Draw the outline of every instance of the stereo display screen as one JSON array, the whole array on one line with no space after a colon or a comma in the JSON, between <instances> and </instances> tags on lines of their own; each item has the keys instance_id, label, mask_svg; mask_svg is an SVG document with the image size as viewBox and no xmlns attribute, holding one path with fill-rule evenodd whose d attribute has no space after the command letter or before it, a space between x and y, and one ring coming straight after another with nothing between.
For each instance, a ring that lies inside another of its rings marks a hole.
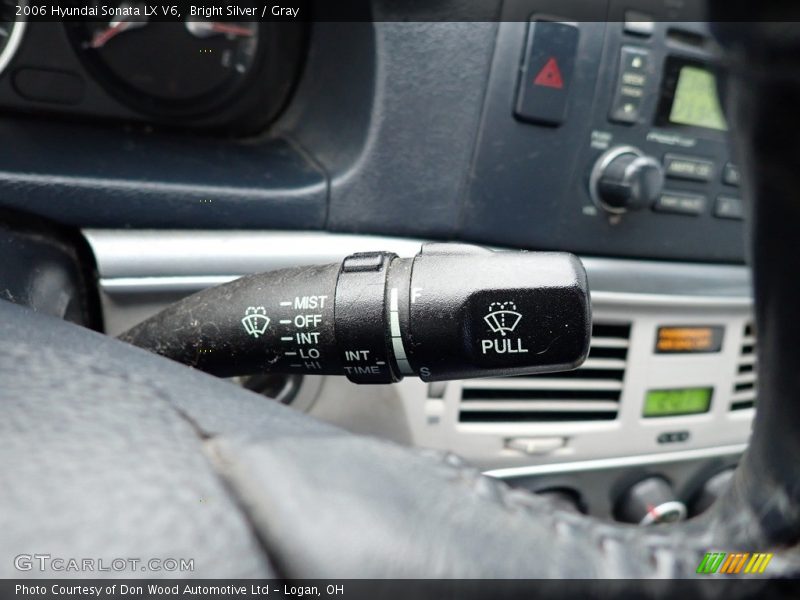
<instances>
[{"instance_id":1,"label":"stereo display screen","mask_svg":"<svg viewBox=\"0 0 800 600\"><path fill-rule=\"evenodd\" d=\"M643 417L662 417L700 414L709 412L712 394L712 388L708 387L697 388L650 390L646 394L643 412Z\"/></svg>"},{"instance_id":2,"label":"stereo display screen","mask_svg":"<svg viewBox=\"0 0 800 600\"><path fill-rule=\"evenodd\" d=\"M723 131L727 131L727 126L719 100L717 92L715 75L709 70L693 65L687 65L680 68L679 74L669 115L669 122L677 124Z\"/></svg>"}]
</instances>

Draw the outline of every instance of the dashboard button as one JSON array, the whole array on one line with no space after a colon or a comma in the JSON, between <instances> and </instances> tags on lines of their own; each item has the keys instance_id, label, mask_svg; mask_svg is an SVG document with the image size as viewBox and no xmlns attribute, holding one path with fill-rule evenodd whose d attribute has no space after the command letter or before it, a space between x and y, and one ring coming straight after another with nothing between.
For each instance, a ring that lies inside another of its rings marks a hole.
<instances>
[{"instance_id":1,"label":"dashboard button","mask_svg":"<svg viewBox=\"0 0 800 600\"><path fill-rule=\"evenodd\" d=\"M548 454L565 446L567 440L563 437L521 437L509 439L506 443L506 448L531 455L537 455Z\"/></svg>"},{"instance_id":2,"label":"dashboard button","mask_svg":"<svg viewBox=\"0 0 800 600\"><path fill-rule=\"evenodd\" d=\"M609 117L611 121L628 124L637 122L640 116L642 102L650 81L650 55L649 51L633 46L625 46L620 50L619 71L617 85Z\"/></svg>"},{"instance_id":3,"label":"dashboard button","mask_svg":"<svg viewBox=\"0 0 800 600\"><path fill-rule=\"evenodd\" d=\"M665 155L665 169L667 177L706 182L711 180L714 172L714 164L712 161L700 158L690 157L671 154Z\"/></svg>"},{"instance_id":4,"label":"dashboard button","mask_svg":"<svg viewBox=\"0 0 800 600\"><path fill-rule=\"evenodd\" d=\"M744 213L742 201L738 198L726 196L719 196L716 200L714 211L714 216L719 218L741 220L744 218Z\"/></svg>"},{"instance_id":5,"label":"dashboard button","mask_svg":"<svg viewBox=\"0 0 800 600\"><path fill-rule=\"evenodd\" d=\"M561 22L536 21L529 24L528 39L520 81L515 112L516 117L522 120L551 125L560 125L566 119L567 103L579 37L579 30L575 25Z\"/></svg>"},{"instance_id":6,"label":"dashboard button","mask_svg":"<svg viewBox=\"0 0 800 600\"><path fill-rule=\"evenodd\" d=\"M653 210L660 212L680 214L695 216L704 212L707 200L706 196L698 194L693 194L678 192L663 192L653 206Z\"/></svg>"},{"instance_id":7,"label":"dashboard button","mask_svg":"<svg viewBox=\"0 0 800 600\"><path fill-rule=\"evenodd\" d=\"M342 264L342 272L362 272L379 271L383 264L385 257L385 253L357 253L345 258Z\"/></svg>"},{"instance_id":8,"label":"dashboard button","mask_svg":"<svg viewBox=\"0 0 800 600\"><path fill-rule=\"evenodd\" d=\"M728 163L724 166L723 173L723 183L731 186L738 187L740 184L740 175L738 167L732 163Z\"/></svg>"},{"instance_id":9,"label":"dashboard button","mask_svg":"<svg viewBox=\"0 0 800 600\"><path fill-rule=\"evenodd\" d=\"M626 46L621 49L621 62L623 73L649 73L650 61L650 52L642 48L631 46Z\"/></svg>"},{"instance_id":10,"label":"dashboard button","mask_svg":"<svg viewBox=\"0 0 800 600\"><path fill-rule=\"evenodd\" d=\"M681 521L685 519L687 511L685 506L682 502L678 501L670 483L658 476L650 476L640 481L626 490L615 507L615 516L619 521L638 524L644 526Z\"/></svg>"},{"instance_id":11,"label":"dashboard button","mask_svg":"<svg viewBox=\"0 0 800 600\"><path fill-rule=\"evenodd\" d=\"M655 23L652 16L633 10L629 10L625 12L624 33L645 37L649 37L653 35L655 28Z\"/></svg>"},{"instance_id":12,"label":"dashboard button","mask_svg":"<svg viewBox=\"0 0 800 600\"><path fill-rule=\"evenodd\" d=\"M621 96L616 98L609 118L614 122L631 124L638 122L641 112L641 99L629 97L625 97Z\"/></svg>"}]
</instances>

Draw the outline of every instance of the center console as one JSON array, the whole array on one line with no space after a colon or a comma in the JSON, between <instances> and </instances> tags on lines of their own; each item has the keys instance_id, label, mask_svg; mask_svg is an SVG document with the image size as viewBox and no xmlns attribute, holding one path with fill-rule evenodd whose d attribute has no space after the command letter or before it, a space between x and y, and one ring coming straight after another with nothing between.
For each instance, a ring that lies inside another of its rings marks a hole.
<instances>
[{"instance_id":1,"label":"center console","mask_svg":"<svg viewBox=\"0 0 800 600\"><path fill-rule=\"evenodd\" d=\"M537 2L530 6L530 22L503 22L500 26L471 174L471 185L462 217L462 236L478 241L536 248L562 249L592 254L698 261L739 262L743 260L742 206L736 161L731 152L717 88L720 75L707 24L688 20L663 21L656 14L627 8L616 22L576 22L562 5ZM522 3L511 3L509 10L524 14Z\"/></svg>"}]
</instances>

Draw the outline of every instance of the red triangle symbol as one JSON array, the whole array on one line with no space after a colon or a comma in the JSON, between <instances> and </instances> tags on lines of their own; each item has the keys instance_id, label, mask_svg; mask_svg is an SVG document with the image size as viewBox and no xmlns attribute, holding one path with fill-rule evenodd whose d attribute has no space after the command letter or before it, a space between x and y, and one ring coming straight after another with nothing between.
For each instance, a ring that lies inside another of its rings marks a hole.
<instances>
[{"instance_id":1,"label":"red triangle symbol","mask_svg":"<svg viewBox=\"0 0 800 600\"><path fill-rule=\"evenodd\" d=\"M534 80L534 84L558 89L562 89L564 84L558 64L555 58L551 56Z\"/></svg>"}]
</instances>

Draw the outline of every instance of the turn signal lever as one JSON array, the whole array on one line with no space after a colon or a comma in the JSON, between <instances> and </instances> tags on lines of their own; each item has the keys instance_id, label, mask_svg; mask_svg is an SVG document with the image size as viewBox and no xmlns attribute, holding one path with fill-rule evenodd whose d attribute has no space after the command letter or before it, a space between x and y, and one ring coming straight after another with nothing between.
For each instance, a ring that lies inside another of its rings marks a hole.
<instances>
[{"instance_id":1,"label":"turn signal lever","mask_svg":"<svg viewBox=\"0 0 800 600\"><path fill-rule=\"evenodd\" d=\"M425 381L531 374L579 367L588 353L591 321L586 275L580 261L569 253L496 252L479 247L459 244L427 244L414 259L383 252L353 254L340 264L295 268L248 276L188 297L121 335L119 339L213 374L227 376L272 372L346 376L355 383L391 383L415 374Z\"/></svg>"}]
</instances>

